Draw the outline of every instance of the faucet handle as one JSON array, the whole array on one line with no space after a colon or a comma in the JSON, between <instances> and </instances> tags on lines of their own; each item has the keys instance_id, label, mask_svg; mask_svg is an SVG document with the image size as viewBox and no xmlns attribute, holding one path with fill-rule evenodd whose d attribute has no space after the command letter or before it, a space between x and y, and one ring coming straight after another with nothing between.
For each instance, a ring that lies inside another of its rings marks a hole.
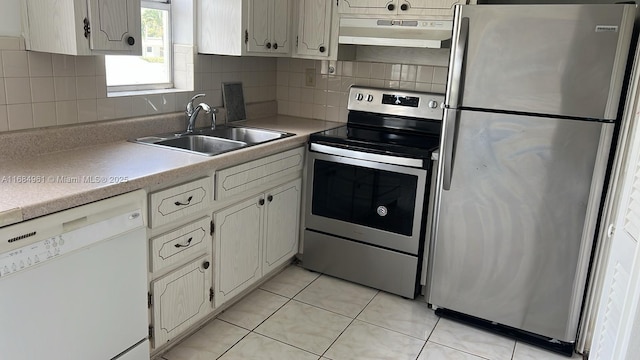
<instances>
[{"instance_id":1,"label":"faucet handle","mask_svg":"<svg viewBox=\"0 0 640 360\"><path fill-rule=\"evenodd\" d=\"M202 108L207 114L211 112L212 110L212 109L208 104L204 103L200 103L198 106Z\"/></svg>"},{"instance_id":2,"label":"faucet handle","mask_svg":"<svg viewBox=\"0 0 640 360\"><path fill-rule=\"evenodd\" d=\"M187 104L186 106L186 110L187 116L191 116L191 114L193 114L194 109L193 105L193 101L198 98L206 96L206 94L202 93L201 93L193 96Z\"/></svg>"}]
</instances>

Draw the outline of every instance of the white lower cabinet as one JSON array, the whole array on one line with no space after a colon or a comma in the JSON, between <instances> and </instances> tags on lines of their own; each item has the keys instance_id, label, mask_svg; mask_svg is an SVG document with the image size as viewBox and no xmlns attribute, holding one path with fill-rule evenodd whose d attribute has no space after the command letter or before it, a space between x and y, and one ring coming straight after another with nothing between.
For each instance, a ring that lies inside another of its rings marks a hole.
<instances>
[{"instance_id":1,"label":"white lower cabinet","mask_svg":"<svg viewBox=\"0 0 640 360\"><path fill-rule=\"evenodd\" d=\"M304 161L304 147L299 147L215 171L215 177L207 176L189 180L174 186L151 191L149 198L149 298L150 338L153 357L163 351L214 316L220 305L256 286L265 276L283 266L294 257L298 250L301 194L301 178Z\"/></svg>"},{"instance_id":2,"label":"white lower cabinet","mask_svg":"<svg viewBox=\"0 0 640 360\"><path fill-rule=\"evenodd\" d=\"M187 329L212 311L210 298L211 280L211 255L205 255L170 273L152 282L153 300L153 316L154 320L152 340L155 348L169 341Z\"/></svg>"},{"instance_id":3,"label":"white lower cabinet","mask_svg":"<svg viewBox=\"0 0 640 360\"><path fill-rule=\"evenodd\" d=\"M262 276L289 260L297 253L298 244L301 180L298 179L272 189L222 210L214 214L214 238L216 258L215 279L215 307L219 306L229 299L235 296L262 278Z\"/></svg>"},{"instance_id":4,"label":"white lower cabinet","mask_svg":"<svg viewBox=\"0 0 640 360\"><path fill-rule=\"evenodd\" d=\"M294 181L269 191L266 196L267 201L266 205L264 231L265 236L264 241L264 250L263 273L267 273L292 258L298 252L299 225L299 221L301 194L301 179Z\"/></svg>"},{"instance_id":5,"label":"white lower cabinet","mask_svg":"<svg viewBox=\"0 0 640 360\"><path fill-rule=\"evenodd\" d=\"M260 258L262 242L260 238L263 226L263 208L264 200L263 196L259 195L225 209L214 214L214 239L216 258L216 267L215 272L216 276L215 303L216 307L245 289L256 281L262 276Z\"/></svg>"},{"instance_id":6,"label":"white lower cabinet","mask_svg":"<svg viewBox=\"0 0 640 360\"><path fill-rule=\"evenodd\" d=\"M211 206L212 181L210 177L205 177L150 193L149 199L150 229L152 235L149 241L149 266L150 276L149 297L150 319L150 340L152 349L158 349L181 336L213 312L213 291L212 276L213 267L211 224L211 217L207 215Z\"/></svg>"}]
</instances>

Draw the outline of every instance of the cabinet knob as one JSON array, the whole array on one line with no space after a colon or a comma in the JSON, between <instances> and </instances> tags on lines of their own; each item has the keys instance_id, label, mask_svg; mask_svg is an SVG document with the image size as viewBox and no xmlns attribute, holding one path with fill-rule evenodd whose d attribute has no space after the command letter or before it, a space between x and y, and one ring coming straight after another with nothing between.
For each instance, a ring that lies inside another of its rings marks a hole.
<instances>
[{"instance_id":1,"label":"cabinet knob","mask_svg":"<svg viewBox=\"0 0 640 360\"><path fill-rule=\"evenodd\" d=\"M401 8L402 11L404 11L408 10L409 7L407 3L403 3L400 8Z\"/></svg>"},{"instance_id":2,"label":"cabinet knob","mask_svg":"<svg viewBox=\"0 0 640 360\"><path fill-rule=\"evenodd\" d=\"M271 49L271 44L269 41L266 45L267 50L268 49Z\"/></svg>"},{"instance_id":3,"label":"cabinet knob","mask_svg":"<svg viewBox=\"0 0 640 360\"><path fill-rule=\"evenodd\" d=\"M210 262L208 261L204 261L206 262L203 262L202 266L205 270L209 268L210 266Z\"/></svg>"},{"instance_id":4,"label":"cabinet knob","mask_svg":"<svg viewBox=\"0 0 640 360\"><path fill-rule=\"evenodd\" d=\"M267 200L270 202L274 201L273 200L273 196L272 195L268 195Z\"/></svg>"},{"instance_id":5,"label":"cabinet knob","mask_svg":"<svg viewBox=\"0 0 640 360\"><path fill-rule=\"evenodd\" d=\"M276 43L273 44L273 49L278 49L278 44Z\"/></svg>"},{"instance_id":6,"label":"cabinet knob","mask_svg":"<svg viewBox=\"0 0 640 360\"><path fill-rule=\"evenodd\" d=\"M320 52L323 53L327 50L326 49L324 46L320 46L319 49Z\"/></svg>"},{"instance_id":7,"label":"cabinet knob","mask_svg":"<svg viewBox=\"0 0 640 360\"><path fill-rule=\"evenodd\" d=\"M265 203L265 201L262 197L259 201L259 205L264 205Z\"/></svg>"},{"instance_id":8,"label":"cabinet knob","mask_svg":"<svg viewBox=\"0 0 640 360\"><path fill-rule=\"evenodd\" d=\"M127 39L127 43L131 46L133 46L135 43L135 38L131 36L130 35Z\"/></svg>"},{"instance_id":9,"label":"cabinet knob","mask_svg":"<svg viewBox=\"0 0 640 360\"><path fill-rule=\"evenodd\" d=\"M389 11L393 11L395 9L395 5L393 4L389 4L387 7L387 8Z\"/></svg>"}]
</instances>

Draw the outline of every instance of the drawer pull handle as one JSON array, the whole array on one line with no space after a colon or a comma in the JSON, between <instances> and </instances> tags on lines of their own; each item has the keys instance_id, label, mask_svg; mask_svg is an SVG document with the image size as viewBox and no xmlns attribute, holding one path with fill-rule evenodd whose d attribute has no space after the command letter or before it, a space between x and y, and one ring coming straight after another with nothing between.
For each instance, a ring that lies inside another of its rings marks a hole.
<instances>
[{"instance_id":1,"label":"drawer pull handle","mask_svg":"<svg viewBox=\"0 0 640 360\"><path fill-rule=\"evenodd\" d=\"M193 196L189 196L189 197L186 202L187 203L184 203L177 201L174 203L176 206L184 206L189 205L191 201L193 198Z\"/></svg>"},{"instance_id":2,"label":"drawer pull handle","mask_svg":"<svg viewBox=\"0 0 640 360\"><path fill-rule=\"evenodd\" d=\"M192 237L187 240L186 244L181 244L177 243L173 246L177 247L175 248L188 247L193 239L193 237Z\"/></svg>"}]
</instances>

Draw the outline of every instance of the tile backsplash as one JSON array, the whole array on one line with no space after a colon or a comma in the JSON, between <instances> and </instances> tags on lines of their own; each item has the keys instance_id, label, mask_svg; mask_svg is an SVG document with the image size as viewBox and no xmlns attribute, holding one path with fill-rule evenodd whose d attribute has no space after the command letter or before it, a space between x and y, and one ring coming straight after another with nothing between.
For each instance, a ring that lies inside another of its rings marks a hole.
<instances>
[{"instance_id":1,"label":"tile backsplash","mask_svg":"<svg viewBox=\"0 0 640 360\"><path fill-rule=\"evenodd\" d=\"M213 106L223 106L221 87L222 82L243 81L246 103L277 100L279 114L345 122L347 115L346 108L348 89L352 84L368 86L444 93L447 69L443 67L339 61L334 63L336 72L328 74L328 61L322 61L282 58L240 57L209 55L191 55L193 47L177 45L174 60L175 86L194 90L142 95L108 96L107 92L104 56L72 56L26 51L23 39L18 37L0 37L0 132L125 118L182 111L189 98L197 93L206 93L204 101ZM315 73L315 81L308 85L304 76L309 72Z\"/></svg>"},{"instance_id":2,"label":"tile backsplash","mask_svg":"<svg viewBox=\"0 0 640 360\"><path fill-rule=\"evenodd\" d=\"M358 85L385 88L411 90L429 92L444 93L447 75L447 68L443 67L342 61L334 62L335 73L329 74L327 70L330 62L298 59L279 58L277 65L277 92L278 112L282 114L335 121L346 122L347 116L346 108L348 97L348 90L351 85ZM306 74L312 70L315 74L315 84L310 86L306 84Z\"/></svg>"},{"instance_id":3,"label":"tile backsplash","mask_svg":"<svg viewBox=\"0 0 640 360\"><path fill-rule=\"evenodd\" d=\"M275 101L276 81L276 60L272 58L245 58L209 55L188 56L183 45L176 57L176 70L185 74L176 74L176 86L193 88L195 90L143 95L108 97L107 92L104 56L72 56L26 51L23 39L16 37L0 37L0 132L125 118L183 111L188 99L196 93L204 93L208 95L201 100L213 106L222 106L221 81L243 81L246 102ZM192 78L183 75L193 73Z\"/></svg>"}]
</instances>

